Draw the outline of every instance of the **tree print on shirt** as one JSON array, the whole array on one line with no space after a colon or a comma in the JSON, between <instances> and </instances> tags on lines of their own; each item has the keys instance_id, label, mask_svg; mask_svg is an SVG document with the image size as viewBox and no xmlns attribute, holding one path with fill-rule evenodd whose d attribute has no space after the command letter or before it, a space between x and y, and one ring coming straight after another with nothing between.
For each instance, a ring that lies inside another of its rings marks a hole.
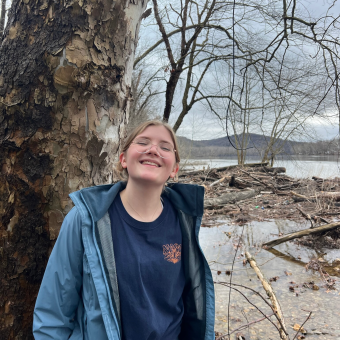
<instances>
[{"instance_id":1,"label":"tree print on shirt","mask_svg":"<svg viewBox=\"0 0 340 340\"><path fill-rule=\"evenodd\" d=\"M181 257L181 245L180 245L176 243L174 244L169 244L163 245L163 251L164 259L175 264L176 263L180 261Z\"/></svg>"}]
</instances>

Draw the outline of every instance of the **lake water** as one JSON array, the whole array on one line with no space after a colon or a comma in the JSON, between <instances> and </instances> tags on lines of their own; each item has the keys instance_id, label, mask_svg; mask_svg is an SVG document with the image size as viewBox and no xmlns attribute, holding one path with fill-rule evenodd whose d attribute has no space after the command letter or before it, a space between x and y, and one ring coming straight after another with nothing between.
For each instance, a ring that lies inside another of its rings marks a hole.
<instances>
[{"instance_id":1,"label":"lake water","mask_svg":"<svg viewBox=\"0 0 340 340\"><path fill-rule=\"evenodd\" d=\"M210 265L215 283L216 309L215 320L215 330L224 334L228 333L228 303L230 312L229 321L231 331L263 317L256 307L268 315L273 314L266 304L254 292L247 289L238 287L254 305L251 305L238 291L232 290L229 303L229 288L223 285L223 281L229 283L231 269L236 247L241 236L240 248L237 253L233 270L232 282L239 285L243 285L259 292L266 298L264 290L253 269L248 265L243 265L245 251L249 251L255 258L262 272L267 279L275 278L271 284L282 308L290 338L294 338L295 333L293 326L304 322L311 310L313 315L304 326L308 333L305 339L316 340L340 340L339 312L340 296L339 290L340 262L340 250L334 249L321 249L317 251L292 242L283 243L269 251L261 248L262 243L278 237L280 233L285 234L308 228L309 224L305 222L300 223L287 220L252 222L242 227L238 226L227 220L216 220L204 223L207 227L202 227L199 235L202 248ZM270 322L265 320L241 331L247 340L280 339L278 332ZM327 289L320 273L306 270L306 264L311 260L320 258L324 260L325 268L336 281L334 289ZM318 289L311 289L310 282L314 283ZM235 332L231 338L235 339Z\"/></svg>"},{"instance_id":2,"label":"lake water","mask_svg":"<svg viewBox=\"0 0 340 340\"><path fill-rule=\"evenodd\" d=\"M310 178L314 176L325 178L329 178L340 177L340 159L335 156L295 156L292 158L283 157L275 162L274 166L279 167L286 167L286 175L296 178ZM181 165L189 164L184 168L191 169L201 169L208 166L211 168L233 165L237 164L237 158L231 158L229 159L185 159L181 160ZM258 158L253 158L249 157L246 163L254 163L262 161ZM192 163L196 163L193 166Z\"/></svg>"}]
</instances>

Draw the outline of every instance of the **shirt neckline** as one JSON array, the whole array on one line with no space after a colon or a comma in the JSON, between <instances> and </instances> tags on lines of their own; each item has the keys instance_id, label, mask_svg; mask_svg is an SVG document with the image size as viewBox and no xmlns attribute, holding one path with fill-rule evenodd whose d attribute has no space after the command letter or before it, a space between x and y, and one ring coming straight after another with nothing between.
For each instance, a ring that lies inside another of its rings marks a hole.
<instances>
[{"instance_id":1,"label":"shirt neckline","mask_svg":"<svg viewBox=\"0 0 340 340\"><path fill-rule=\"evenodd\" d=\"M168 199L162 197L162 201L161 202L163 206L163 209L160 215L153 221L149 222L145 222L139 221L133 218L126 210L123 204L119 193L116 198L117 209L119 214L125 221L128 225L134 228L142 230L151 230L156 228L160 226L164 220L167 214L169 209L169 204L165 201Z\"/></svg>"}]
</instances>

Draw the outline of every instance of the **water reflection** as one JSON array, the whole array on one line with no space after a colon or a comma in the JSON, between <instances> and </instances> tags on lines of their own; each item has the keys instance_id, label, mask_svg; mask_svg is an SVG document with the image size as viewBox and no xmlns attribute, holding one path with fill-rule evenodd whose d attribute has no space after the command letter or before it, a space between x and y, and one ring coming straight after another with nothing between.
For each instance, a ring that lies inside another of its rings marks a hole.
<instances>
[{"instance_id":1,"label":"water reflection","mask_svg":"<svg viewBox=\"0 0 340 340\"><path fill-rule=\"evenodd\" d=\"M292 328L294 324L303 322L309 311L313 311L312 317L305 326L308 332L308 339L331 339L340 337L340 328L338 320L340 314L337 306L340 301L339 284L335 285L336 290L327 290L318 272L306 271L305 266L310 260L322 257L330 263L340 256L339 250L317 252L311 249L292 242L283 243L268 252L260 247L262 243L278 236L300 230L308 227L308 225L286 220L282 220L262 222L253 222L243 227L237 226L226 221L216 220L216 227L206 228L201 228L200 237L201 244L213 272L213 277L216 282L229 282L232 263L236 247L243 229L241 245L236 258L233 274L233 282L253 288L265 295L261 284L252 268L243 264L245 259L244 252L248 251L255 257L258 264L267 279L278 277L271 284L280 302L290 334L294 334ZM231 294L230 317L231 329L237 328L244 324L261 318L259 312L247 303L245 299L235 292ZM216 330L227 333L227 310L229 289L216 283ZM245 334L247 339L278 339L279 337L274 327L267 320L254 325ZM247 296L268 315L272 312L251 292L244 291ZM320 290L314 290L303 286L304 283L313 282ZM338 274L330 267L326 268L332 274Z\"/></svg>"}]
</instances>

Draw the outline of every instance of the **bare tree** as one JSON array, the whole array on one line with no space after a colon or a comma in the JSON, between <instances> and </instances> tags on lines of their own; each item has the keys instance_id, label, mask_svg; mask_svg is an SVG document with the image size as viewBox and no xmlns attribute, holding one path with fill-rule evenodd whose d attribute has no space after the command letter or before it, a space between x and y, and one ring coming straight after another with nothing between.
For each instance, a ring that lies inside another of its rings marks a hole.
<instances>
[{"instance_id":1,"label":"bare tree","mask_svg":"<svg viewBox=\"0 0 340 340\"><path fill-rule=\"evenodd\" d=\"M126 126L131 98L131 81L134 56L141 19L146 6L146 1L117 2L113 1L57 1L53 2L26 0L24 5L21 0L13 0L0 50L0 205L1 218L0 229L0 263L1 339L32 339L31 330L32 313L35 300L51 247L58 234L64 216L71 208L70 192L90 185L108 183L113 180L112 168L117 156L121 140L126 134Z\"/></svg>"},{"instance_id":2,"label":"bare tree","mask_svg":"<svg viewBox=\"0 0 340 340\"><path fill-rule=\"evenodd\" d=\"M161 90L157 90L157 76L158 70L152 72L152 74L147 74L146 68L141 68L133 72L132 82L131 86L132 100L129 115L129 120L127 128L129 132L130 131L141 123L149 119L161 119L157 106L156 101L159 100L159 96L165 92Z\"/></svg>"},{"instance_id":3,"label":"bare tree","mask_svg":"<svg viewBox=\"0 0 340 340\"><path fill-rule=\"evenodd\" d=\"M160 63L167 72L163 79L166 83L166 88L163 119L168 122L170 116L175 114L177 118L174 127L177 131L187 113L196 105L205 103L207 109L216 115L220 115L212 104L215 98L230 98L231 87L224 88L210 81L211 73L218 67L222 75L227 74L228 67L232 67L232 57L236 59L235 71L238 77L245 77L249 68L253 68L263 88L269 95L278 90L283 97L286 90L282 82L282 74L290 58L295 57L299 60L303 60L308 63L313 59L322 60L322 70L319 74L318 82L323 84L324 88L313 110L314 114L319 113L324 102L333 94L333 106L339 110L338 100L339 94L338 77L339 43L336 37L339 24L339 14L333 15L331 5L325 16L313 19L301 2L292 1L288 3L284 0L270 1L251 1L236 3L234 19L232 21L233 4L208 0L195 2L188 0L169 4L153 0L154 16L162 38L150 46L135 60L135 67L142 60L158 52ZM181 100L181 109L174 112L174 99L177 95ZM241 109L245 109L233 95L232 102ZM304 85L304 91L308 92L308 81ZM233 43L235 47L235 52L233 57Z\"/></svg>"}]
</instances>

